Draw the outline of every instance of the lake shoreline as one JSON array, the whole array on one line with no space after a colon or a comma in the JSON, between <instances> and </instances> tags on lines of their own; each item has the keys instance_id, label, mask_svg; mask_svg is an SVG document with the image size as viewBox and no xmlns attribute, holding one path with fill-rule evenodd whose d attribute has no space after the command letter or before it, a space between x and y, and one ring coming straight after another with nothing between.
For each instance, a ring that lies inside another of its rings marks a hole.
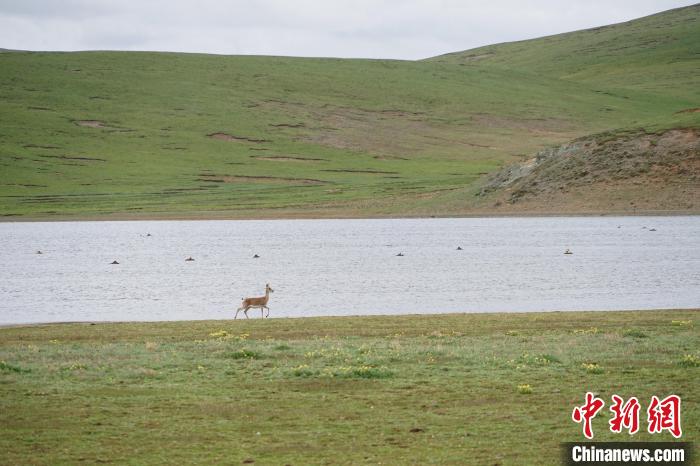
<instances>
[{"instance_id":1,"label":"lake shoreline","mask_svg":"<svg viewBox=\"0 0 700 466\"><path fill-rule=\"evenodd\" d=\"M403 219L459 219L488 218L526 218L617 217L671 217L700 216L700 211L670 210L647 210L634 212L624 211L563 212L479 212L459 214L444 214L428 215L424 214L408 215L335 215L331 212L327 215L308 215L304 213L295 214L265 215L230 215L230 213L219 215L209 212L186 214L157 214L153 213L144 215L132 214L99 215L93 216L75 215L77 216L39 217L12 215L0 216L0 223L46 223L83 222L180 221L253 221L286 220L380 220Z\"/></svg>"},{"instance_id":2,"label":"lake shoreline","mask_svg":"<svg viewBox=\"0 0 700 466\"><path fill-rule=\"evenodd\" d=\"M668 313L700 312L700 308L672 308L640 309L604 310L568 310L504 312L464 312L430 313L381 314L347 315L306 316L297 317L293 316L264 318L234 319L156 320L123 320L101 321L95 320L18 323L0 323L0 330L20 328L75 326L122 325L183 325L187 324L204 325L209 323L218 325L240 321L245 322L257 321L274 322L294 320L295 321L318 321L328 319L353 321L385 319L400 319L449 318L468 316L487 318L492 317L500 317L504 319L527 315L534 318L549 318L555 314L570 316L594 314L651 313L663 312Z\"/></svg>"}]
</instances>

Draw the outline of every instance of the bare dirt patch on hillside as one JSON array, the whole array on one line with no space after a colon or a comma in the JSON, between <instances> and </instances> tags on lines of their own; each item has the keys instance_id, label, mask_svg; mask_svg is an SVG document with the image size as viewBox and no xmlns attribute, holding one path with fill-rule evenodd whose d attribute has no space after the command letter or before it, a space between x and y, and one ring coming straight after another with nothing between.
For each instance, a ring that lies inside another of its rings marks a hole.
<instances>
[{"instance_id":1,"label":"bare dirt patch on hillside","mask_svg":"<svg viewBox=\"0 0 700 466\"><path fill-rule=\"evenodd\" d=\"M107 162L107 160L103 158L80 156L56 155L39 155L39 157L46 158L52 158L66 160L88 161L92 161Z\"/></svg>"},{"instance_id":2,"label":"bare dirt patch on hillside","mask_svg":"<svg viewBox=\"0 0 700 466\"><path fill-rule=\"evenodd\" d=\"M269 140L263 139L259 139L233 135L225 133L219 132L215 132L217 133L213 133L206 135L210 138L220 140L232 142L239 142L262 143L269 142Z\"/></svg>"},{"instance_id":3,"label":"bare dirt patch on hillside","mask_svg":"<svg viewBox=\"0 0 700 466\"><path fill-rule=\"evenodd\" d=\"M485 139L472 125L448 124L441 120L433 120L434 116L427 113L395 108L372 109L326 105L308 105L295 102L286 102L278 100L268 100L260 103L260 108L275 116L282 115L291 120L305 120L305 127L295 127L295 140L316 144L336 149L367 153L382 157L393 158L400 160L408 158L414 154L438 150L442 153L460 154L475 149L492 149L490 141Z\"/></svg>"},{"instance_id":4,"label":"bare dirt patch on hillside","mask_svg":"<svg viewBox=\"0 0 700 466\"><path fill-rule=\"evenodd\" d=\"M198 181L217 183L267 183L293 185L324 185L329 183L325 181L316 179L294 178L267 176L228 175L206 174L200 174Z\"/></svg>"},{"instance_id":5,"label":"bare dirt patch on hillside","mask_svg":"<svg viewBox=\"0 0 700 466\"><path fill-rule=\"evenodd\" d=\"M471 121L480 127L489 128L507 129L515 131L524 132L536 135L559 135L570 132L573 128L570 122L566 120L558 118L518 118L506 116L483 113L479 113L471 116Z\"/></svg>"},{"instance_id":6,"label":"bare dirt patch on hillside","mask_svg":"<svg viewBox=\"0 0 700 466\"><path fill-rule=\"evenodd\" d=\"M304 157L296 156L269 156L252 156L250 157L259 160L278 162L286 162L305 163L321 161L325 162L329 159L315 158Z\"/></svg>"},{"instance_id":7,"label":"bare dirt patch on hillside","mask_svg":"<svg viewBox=\"0 0 700 466\"><path fill-rule=\"evenodd\" d=\"M663 210L678 211L695 211L700 209L700 128L670 130L659 133L632 133L602 134L579 139L566 144L541 151L533 158L505 168L492 177L480 192L480 197L489 199L501 210L509 210L508 206L523 210L580 211L594 210L607 211Z\"/></svg>"},{"instance_id":8,"label":"bare dirt patch on hillside","mask_svg":"<svg viewBox=\"0 0 700 466\"><path fill-rule=\"evenodd\" d=\"M320 170L325 172L346 173L369 174L385 175L384 174L394 175L398 175L398 172L392 171L385 171L369 169L325 169L327 170Z\"/></svg>"},{"instance_id":9,"label":"bare dirt patch on hillside","mask_svg":"<svg viewBox=\"0 0 700 466\"><path fill-rule=\"evenodd\" d=\"M78 126L97 129L101 129L106 130L112 132L133 132L134 129L110 125L100 120L73 120L73 123Z\"/></svg>"},{"instance_id":10,"label":"bare dirt patch on hillside","mask_svg":"<svg viewBox=\"0 0 700 466\"><path fill-rule=\"evenodd\" d=\"M104 122L97 120L77 120L73 122L79 126L94 128L107 128L107 127Z\"/></svg>"}]
</instances>

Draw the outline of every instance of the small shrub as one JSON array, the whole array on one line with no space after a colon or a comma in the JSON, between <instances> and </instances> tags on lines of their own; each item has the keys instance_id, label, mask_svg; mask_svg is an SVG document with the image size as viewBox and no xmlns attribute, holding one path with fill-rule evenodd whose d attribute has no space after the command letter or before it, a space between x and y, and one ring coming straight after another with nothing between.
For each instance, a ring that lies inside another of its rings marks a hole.
<instances>
[{"instance_id":1,"label":"small shrub","mask_svg":"<svg viewBox=\"0 0 700 466\"><path fill-rule=\"evenodd\" d=\"M521 394L532 394L533 391L531 386L528 384L517 385L518 392Z\"/></svg>"},{"instance_id":2,"label":"small shrub","mask_svg":"<svg viewBox=\"0 0 700 466\"><path fill-rule=\"evenodd\" d=\"M688 354L683 357L683 358L679 363L680 366L685 367L700 367L700 358L694 355Z\"/></svg>"},{"instance_id":3,"label":"small shrub","mask_svg":"<svg viewBox=\"0 0 700 466\"><path fill-rule=\"evenodd\" d=\"M259 359L263 356L257 352L245 349L241 349L236 351L227 353L223 356L230 359Z\"/></svg>"},{"instance_id":4,"label":"small shrub","mask_svg":"<svg viewBox=\"0 0 700 466\"><path fill-rule=\"evenodd\" d=\"M316 372L310 369L308 365L303 364L292 369L292 374L298 377L310 377L316 374Z\"/></svg>"},{"instance_id":5,"label":"small shrub","mask_svg":"<svg viewBox=\"0 0 700 466\"><path fill-rule=\"evenodd\" d=\"M313 369L305 364L291 368L292 375L299 377L319 377L328 378L359 379L381 379L393 377L393 373L386 368L366 365L356 366L327 367L322 370Z\"/></svg>"},{"instance_id":6,"label":"small shrub","mask_svg":"<svg viewBox=\"0 0 700 466\"><path fill-rule=\"evenodd\" d=\"M538 359L544 361L548 364L554 363L556 364L560 364L561 360L555 356L548 354L543 354L539 356L538 355Z\"/></svg>"},{"instance_id":7,"label":"small shrub","mask_svg":"<svg viewBox=\"0 0 700 466\"><path fill-rule=\"evenodd\" d=\"M392 376L393 374L385 368L366 366L361 366L359 367L355 367L350 373L351 376L356 378L375 379L388 378Z\"/></svg>"},{"instance_id":8,"label":"small shrub","mask_svg":"<svg viewBox=\"0 0 700 466\"><path fill-rule=\"evenodd\" d=\"M509 330L505 332L506 337L507 336L520 336L520 332L516 330Z\"/></svg>"},{"instance_id":9,"label":"small shrub","mask_svg":"<svg viewBox=\"0 0 700 466\"><path fill-rule=\"evenodd\" d=\"M671 325L676 326L681 326L679 327L687 326L689 327L693 325L693 322L690 320L673 320L672 322L671 320Z\"/></svg>"},{"instance_id":10,"label":"small shrub","mask_svg":"<svg viewBox=\"0 0 700 466\"><path fill-rule=\"evenodd\" d=\"M6 372L25 373L30 372L30 369L26 369L15 365L9 364L4 361L0 361L0 371Z\"/></svg>"},{"instance_id":11,"label":"small shrub","mask_svg":"<svg viewBox=\"0 0 700 466\"><path fill-rule=\"evenodd\" d=\"M382 379L392 377L393 373L386 368L367 365L363 365L359 366L352 366L330 367L326 368L319 374L324 377L341 378Z\"/></svg>"},{"instance_id":12,"label":"small shrub","mask_svg":"<svg viewBox=\"0 0 700 466\"><path fill-rule=\"evenodd\" d=\"M210 333L209 336L215 338L219 340L227 340L232 339L240 341L246 341L250 335L247 333L243 333L237 336L231 334L225 330L220 330L215 332Z\"/></svg>"},{"instance_id":13,"label":"small shrub","mask_svg":"<svg viewBox=\"0 0 700 466\"><path fill-rule=\"evenodd\" d=\"M632 329L628 329L624 331L623 330L622 336L624 337L641 338L648 338L648 335L643 332L639 330Z\"/></svg>"},{"instance_id":14,"label":"small shrub","mask_svg":"<svg viewBox=\"0 0 700 466\"><path fill-rule=\"evenodd\" d=\"M274 347L274 350L279 351L286 351L291 349L291 347L285 344L281 344Z\"/></svg>"},{"instance_id":15,"label":"small shrub","mask_svg":"<svg viewBox=\"0 0 700 466\"><path fill-rule=\"evenodd\" d=\"M601 374L604 372L602 368L596 363L582 363L581 367L585 369L587 373L594 374Z\"/></svg>"},{"instance_id":16,"label":"small shrub","mask_svg":"<svg viewBox=\"0 0 700 466\"><path fill-rule=\"evenodd\" d=\"M305 358L311 358L309 359L316 358L322 358L326 356L326 350L322 348L322 349L311 351L306 352L304 355Z\"/></svg>"},{"instance_id":17,"label":"small shrub","mask_svg":"<svg viewBox=\"0 0 700 466\"><path fill-rule=\"evenodd\" d=\"M520 365L539 366L547 366L553 364L560 364L561 362L558 358L552 355L548 354L532 355L527 353L523 353L517 361Z\"/></svg>"}]
</instances>

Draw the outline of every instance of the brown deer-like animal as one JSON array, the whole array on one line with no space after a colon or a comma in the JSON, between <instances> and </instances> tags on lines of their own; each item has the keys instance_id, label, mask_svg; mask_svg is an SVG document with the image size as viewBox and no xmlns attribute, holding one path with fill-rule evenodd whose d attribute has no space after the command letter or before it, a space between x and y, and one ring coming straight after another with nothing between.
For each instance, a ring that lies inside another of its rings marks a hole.
<instances>
[{"instance_id":1,"label":"brown deer-like animal","mask_svg":"<svg viewBox=\"0 0 700 466\"><path fill-rule=\"evenodd\" d=\"M241 306L237 310L234 319L236 319L239 311L243 310L246 318L249 318L247 311L251 308L261 308L261 317L269 317L270 310L267 304L269 300L269 294L275 291L266 283L265 296L261 297L255 297L247 298L243 299ZM267 309L267 315L264 315L264 309Z\"/></svg>"}]
</instances>

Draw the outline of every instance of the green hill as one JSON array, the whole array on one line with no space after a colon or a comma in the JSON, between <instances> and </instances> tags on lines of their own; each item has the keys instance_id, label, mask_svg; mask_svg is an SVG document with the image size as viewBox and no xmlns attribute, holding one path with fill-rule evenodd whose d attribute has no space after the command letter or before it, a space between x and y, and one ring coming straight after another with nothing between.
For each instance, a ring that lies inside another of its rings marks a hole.
<instances>
[{"instance_id":1,"label":"green hill","mask_svg":"<svg viewBox=\"0 0 700 466\"><path fill-rule=\"evenodd\" d=\"M546 148L594 133L641 127L645 132L700 125L700 78L700 8L696 5L617 25L510 44L504 44L418 61L326 59L125 52L90 52L68 53L20 52L0 53L0 215L11 218L244 217L442 215L498 212L496 197L477 196L491 175Z\"/></svg>"},{"instance_id":2,"label":"green hill","mask_svg":"<svg viewBox=\"0 0 700 466\"><path fill-rule=\"evenodd\" d=\"M682 100L692 99L696 104L700 99L700 87L698 83L698 75L700 55L700 4L660 13L628 22L524 41L493 45L432 58L428 61L498 69L510 69L529 72L590 85L624 89L623 95L633 90L677 97Z\"/></svg>"}]
</instances>

